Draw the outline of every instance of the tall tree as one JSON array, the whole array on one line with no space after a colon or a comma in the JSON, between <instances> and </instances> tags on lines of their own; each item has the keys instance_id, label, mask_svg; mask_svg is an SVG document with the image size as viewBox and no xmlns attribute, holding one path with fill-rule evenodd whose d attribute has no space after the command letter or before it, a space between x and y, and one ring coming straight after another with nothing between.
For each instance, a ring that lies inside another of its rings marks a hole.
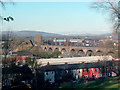
<instances>
[{"instance_id":1,"label":"tall tree","mask_svg":"<svg viewBox=\"0 0 120 90\"><path fill-rule=\"evenodd\" d=\"M0 0L0 7L5 8L7 3L9 3L14 5L14 4L11 0L7 0L6 3L4 0ZM11 19L13 21L14 20L13 17L10 16L5 18L2 17L1 12L0 15L0 20L10 21Z\"/></svg>"},{"instance_id":2,"label":"tall tree","mask_svg":"<svg viewBox=\"0 0 120 90\"><path fill-rule=\"evenodd\" d=\"M120 12L118 8L120 4L118 5L118 1L120 3L120 1L118 0L101 0L101 2L94 2L91 7L104 12L105 14L105 12L109 13L110 16L110 20L113 26L113 32L116 33L120 32L120 24L118 20L120 19Z\"/></svg>"}]
</instances>

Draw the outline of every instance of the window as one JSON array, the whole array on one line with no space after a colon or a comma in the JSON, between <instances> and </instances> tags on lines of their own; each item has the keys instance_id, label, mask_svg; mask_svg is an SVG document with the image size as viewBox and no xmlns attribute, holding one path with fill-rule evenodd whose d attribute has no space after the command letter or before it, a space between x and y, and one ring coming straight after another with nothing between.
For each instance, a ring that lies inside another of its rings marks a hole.
<instances>
[{"instance_id":1,"label":"window","mask_svg":"<svg viewBox=\"0 0 120 90\"><path fill-rule=\"evenodd\" d=\"M93 70L93 68L91 68L91 73Z\"/></svg>"},{"instance_id":2,"label":"window","mask_svg":"<svg viewBox=\"0 0 120 90\"><path fill-rule=\"evenodd\" d=\"M46 72L46 75L48 75L48 72Z\"/></svg>"},{"instance_id":3,"label":"window","mask_svg":"<svg viewBox=\"0 0 120 90\"><path fill-rule=\"evenodd\" d=\"M89 69L87 69L87 72L89 72Z\"/></svg>"},{"instance_id":4,"label":"window","mask_svg":"<svg viewBox=\"0 0 120 90\"><path fill-rule=\"evenodd\" d=\"M74 72L75 73L76 73L75 69Z\"/></svg>"},{"instance_id":5,"label":"window","mask_svg":"<svg viewBox=\"0 0 120 90\"><path fill-rule=\"evenodd\" d=\"M95 68L95 71L97 71L97 68Z\"/></svg>"},{"instance_id":6,"label":"window","mask_svg":"<svg viewBox=\"0 0 120 90\"><path fill-rule=\"evenodd\" d=\"M108 71L108 67L106 67L107 72Z\"/></svg>"},{"instance_id":7,"label":"window","mask_svg":"<svg viewBox=\"0 0 120 90\"><path fill-rule=\"evenodd\" d=\"M51 81L51 79L48 80Z\"/></svg>"},{"instance_id":8,"label":"window","mask_svg":"<svg viewBox=\"0 0 120 90\"><path fill-rule=\"evenodd\" d=\"M84 72L85 72L84 68L83 71Z\"/></svg>"},{"instance_id":9,"label":"window","mask_svg":"<svg viewBox=\"0 0 120 90\"><path fill-rule=\"evenodd\" d=\"M88 78L87 74L86 76L85 74L84 78Z\"/></svg>"}]
</instances>

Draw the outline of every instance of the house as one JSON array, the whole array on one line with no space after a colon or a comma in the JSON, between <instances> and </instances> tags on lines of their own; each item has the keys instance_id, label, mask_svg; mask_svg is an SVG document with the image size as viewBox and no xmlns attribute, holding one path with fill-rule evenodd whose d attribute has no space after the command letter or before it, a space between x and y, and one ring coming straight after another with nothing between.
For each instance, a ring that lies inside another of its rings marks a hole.
<instances>
[{"instance_id":1,"label":"house","mask_svg":"<svg viewBox=\"0 0 120 90\"><path fill-rule=\"evenodd\" d=\"M73 64L69 64L65 63L67 64L51 65L47 65L40 68L40 74L43 75L43 80L40 81L43 81L44 83L47 82L53 83L57 82L69 80L75 79L73 80L79 80L83 78L98 78L102 77L103 73L103 65L99 62L93 62L91 63L85 63ZM112 69L107 70L109 65L111 68L113 64L113 61L108 61L106 62L105 75L108 77L113 75L111 75L112 73ZM40 77L39 75L38 77Z\"/></svg>"},{"instance_id":2,"label":"house","mask_svg":"<svg viewBox=\"0 0 120 90\"><path fill-rule=\"evenodd\" d=\"M7 89L7 88L19 85L21 85L21 83L28 84L32 84L33 80L33 75L31 69L26 65L22 66L14 66L6 67L2 68L2 89Z\"/></svg>"},{"instance_id":3,"label":"house","mask_svg":"<svg viewBox=\"0 0 120 90\"><path fill-rule=\"evenodd\" d=\"M65 38L63 39L58 39L54 38L53 41L55 44L55 45L68 45L68 43L66 39ZM67 44L65 44L65 43L66 43Z\"/></svg>"},{"instance_id":4,"label":"house","mask_svg":"<svg viewBox=\"0 0 120 90\"><path fill-rule=\"evenodd\" d=\"M17 66L20 62L22 66L23 65L25 64L25 59L28 57L33 58L33 56L31 52L27 51L10 51L8 55L6 56L10 56L5 59L3 56L2 61L3 61L7 62L5 61L9 62L9 64L10 66L12 61L13 61L17 62L16 63Z\"/></svg>"}]
</instances>

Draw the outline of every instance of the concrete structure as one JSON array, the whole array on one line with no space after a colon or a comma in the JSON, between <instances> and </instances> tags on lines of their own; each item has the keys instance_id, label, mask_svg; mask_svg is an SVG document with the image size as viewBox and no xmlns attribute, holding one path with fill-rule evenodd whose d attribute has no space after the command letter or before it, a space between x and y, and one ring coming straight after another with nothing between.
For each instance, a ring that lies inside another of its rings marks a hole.
<instances>
[{"instance_id":1,"label":"concrete structure","mask_svg":"<svg viewBox=\"0 0 120 90\"><path fill-rule=\"evenodd\" d=\"M60 46L46 45L41 45L41 47L42 49L51 53L56 50L60 51L62 54L73 55L88 56L96 56L100 55L99 56L103 55L107 55L105 54L110 55L114 55L114 53L113 48L109 48L97 47L84 47L70 46Z\"/></svg>"},{"instance_id":2,"label":"concrete structure","mask_svg":"<svg viewBox=\"0 0 120 90\"><path fill-rule=\"evenodd\" d=\"M67 58L57 58L43 59L39 59L37 60L37 64L41 65L42 66L48 65L49 62L49 65L53 65L64 64L70 64L81 63L85 62L84 63L92 62L96 62L107 59L107 60L112 61L113 59L113 57L111 56L93 56L89 57L81 57Z\"/></svg>"}]
</instances>

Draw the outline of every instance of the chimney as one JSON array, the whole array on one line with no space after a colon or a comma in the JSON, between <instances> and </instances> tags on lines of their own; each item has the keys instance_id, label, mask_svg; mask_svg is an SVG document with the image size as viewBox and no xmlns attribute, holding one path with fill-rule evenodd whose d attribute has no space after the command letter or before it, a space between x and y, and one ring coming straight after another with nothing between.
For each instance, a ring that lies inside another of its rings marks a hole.
<instances>
[{"instance_id":1,"label":"chimney","mask_svg":"<svg viewBox=\"0 0 120 90\"><path fill-rule=\"evenodd\" d=\"M65 64L68 64L66 61Z\"/></svg>"},{"instance_id":2,"label":"chimney","mask_svg":"<svg viewBox=\"0 0 120 90\"><path fill-rule=\"evenodd\" d=\"M100 62L99 58L98 61L99 62Z\"/></svg>"},{"instance_id":3,"label":"chimney","mask_svg":"<svg viewBox=\"0 0 120 90\"><path fill-rule=\"evenodd\" d=\"M111 60L114 61L114 59Z\"/></svg>"},{"instance_id":4,"label":"chimney","mask_svg":"<svg viewBox=\"0 0 120 90\"><path fill-rule=\"evenodd\" d=\"M48 63L47 61L47 65L50 65L49 61Z\"/></svg>"}]
</instances>

